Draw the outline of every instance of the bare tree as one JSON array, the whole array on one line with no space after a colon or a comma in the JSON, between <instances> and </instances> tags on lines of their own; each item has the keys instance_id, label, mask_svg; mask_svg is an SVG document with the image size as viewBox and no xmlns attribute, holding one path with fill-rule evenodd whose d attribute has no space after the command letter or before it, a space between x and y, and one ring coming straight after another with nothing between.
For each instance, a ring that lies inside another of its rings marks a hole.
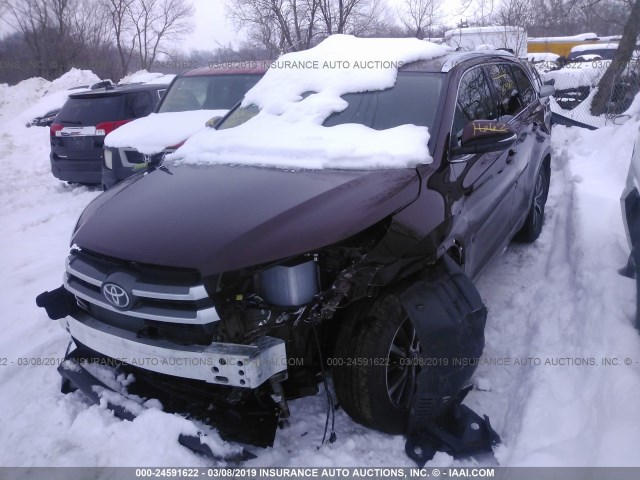
<instances>
[{"instance_id":1,"label":"bare tree","mask_svg":"<svg viewBox=\"0 0 640 480\"><path fill-rule=\"evenodd\" d=\"M250 42L257 46L262 46L275 55L285 52L303 50L312 46L317 35L318 21L319 0L231 0L227 6L227 14L239 28L243 28L247 30Z\"/></svg>"},{"instance_id":2,"label":"bare tree","mask_svg":"<svg viewBox=\"0 0 640 480\"><path fill-rule=\"evenodd\" d=\"M341 33L365 36L371 36L379 32L388 30L390 24L388 11L385 0L231 0L227 5L227 14L237 27L246 30L251 46L265 48L273 57L284 52L306 50L328 35Z\"/></svg>"},{"instance_id":3,"label":"bare tree","mask_svg":"<svg viewBox=\"0 0 640 480\"><path fill-rule=\"evenodd\" d=\"M135 0L100 0L100 5L103 15L105 15L110 30L110 34L118 52L121 70L121 75L127 75L132 56L137 44L137 39L130 14L129 14L131 7Z\"/></svg>"},{"instance_id":4,"label":"bare tree","mask_svg":"<svg viewBox=\"0 0 640 480\"><path fill-rule=\"evenodd\" d=\"M623 31L623 34L613 59L599 83L598 88L592 102L591 111L592 115L598 116L606 112L611 93L616 82L617 82L627 66L636 48L636 42L640 34L640 0L635 0Z\"/></svg>"},{"instance_id":5,"label":"bare tree","mask_svg":"<svg viewBox=\"0 0 640 480\"><path fill-rule=\"evenodd\" d=\"M8 0L4 4L7 11L3 18L6 23L22 36L31 56L30 63L36 65L37 74L46 78L54 78L63 73L80 60L84 53L92 48L97 52L109 45L108 35L102 24L102 19L95 13L96 5L95 0Z\"/></svg>"},{"instance_id":6,"label":"bare tree","mask_svg":"<svg viewBox=\"0 0 640 480\"><path fill-rule=\"evenodd\" d=\"M318 0L319 8L323 22L323 35L353 33L359 30L366 30L368 25L375 21L378 16L382 13L383 4L378 0Z\"/></svg>"},{"instance_id":7,"label":"bare tree","mask_svg":"<svg viewBox=\"0 0 640 480\"><path fill-rule=\"evenodd\" d=\"M368 0L360 4L358 8L351 12L347 22L346 29L343 33L366 37L385 37L394 34L394 28L395 20L393 12L390 9L386 0Z\"/></svg>"},{"instance_id":8,"label":"bare tree","mask_svg":"<svg viewBox=\"0 0 640 480\"><path fill-rule=\"evenodd\" d=\"M427 37L431 39L433 27L443 19L443 15L442 8L443 0L404 0L398 10L398 15L408 34L420 39Z\"/></svg>"},{"instance_id":9,"label":"bare tree","mask_svg":"<svg viewBox=\"0 0 640 480\"><path fill-rule=\"evenodd\" d=\"M165 48L168 41L175 41L192 31L193 27L191 20L194 13L193 6L185 0L137 0L129 5L127 13L133 26L140 68L150 70L158 55L166 52Z\"/></svg>"}]
</instances>

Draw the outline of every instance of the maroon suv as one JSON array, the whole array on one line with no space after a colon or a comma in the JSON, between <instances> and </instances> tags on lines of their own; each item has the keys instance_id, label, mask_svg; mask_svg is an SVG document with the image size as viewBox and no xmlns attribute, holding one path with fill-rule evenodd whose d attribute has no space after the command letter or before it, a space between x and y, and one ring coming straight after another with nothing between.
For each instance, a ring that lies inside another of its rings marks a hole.
<instances>
[{"instance_id":1,"label":"maroon suv","mask_svg":"<svg viewBox=\"0 0 640 480\"><path fill-rule=\"evenodd\" d=\"M261 428L271 433L250 435L247 442L269 444L272 440L278 416L288 416L287 400L316 393L318 381L331 370L339 403L352 418L369 427L395 434L415 431L460 398L483 350L486 310L472 282L514 237L531 243L541 234L551 170L549 87L542 87L526 66L512 55L482 52L458 53L403 66L392 89L344 94L347 108L326 118L324 126L359 123L378 130L410 124L428 127L431 162L408 168L373 170L300 170L224 165L175 165L170 161L146 175L133 178L98 197L82 214L75 229L63 287L40 298L53 318L58 318L76 343L72 358L125 358L123 369L134 371L141 392L164 397L165 407L196 412L238 437L244 431ZM216 128L238 125L256 113L256 107L238 105ZM78 373L61 367L62 375L78 384ZM152 360L143 364L130 360L138 358Z\"/></svg>"}]
</instances>

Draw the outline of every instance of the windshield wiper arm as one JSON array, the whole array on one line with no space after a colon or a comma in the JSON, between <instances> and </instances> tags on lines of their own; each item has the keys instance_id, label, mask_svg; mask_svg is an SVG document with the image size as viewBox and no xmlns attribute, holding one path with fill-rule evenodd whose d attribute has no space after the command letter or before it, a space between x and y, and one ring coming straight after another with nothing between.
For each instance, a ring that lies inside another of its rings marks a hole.
<instances>
[{"instance_id":1,"label":"windshield wiper arm","mask_svg":"<svg viewBox=\"0 0 640 480\"><path fill-rule=\"evenodd\" d=\"M73 124L78 125L82 125L82 123L81 121L65 120L60 120L60 122L65 123Z\"/></svg>"}]
</instances>

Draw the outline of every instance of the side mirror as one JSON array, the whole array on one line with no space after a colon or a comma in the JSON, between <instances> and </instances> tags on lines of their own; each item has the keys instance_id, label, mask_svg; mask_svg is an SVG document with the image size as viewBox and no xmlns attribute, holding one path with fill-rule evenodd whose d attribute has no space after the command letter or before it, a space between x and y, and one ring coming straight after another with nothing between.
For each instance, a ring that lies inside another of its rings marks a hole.
<instances>
[{"instance_id":1,"label":"side mirror","mask_svg":"<svg viewBox=\"0 0 640 480\"><path fill-rule=\"evenodd\" d=\"M215 128L216 124L221 120L222 116L215 116L208 120L205 125L209 128Z\"/></svg>"},{"instance_id":2,"label":"side mirror","mask_svg":"<svg viewBox=\"0 0 640 480\"><path fill-rule=\"evenodd\" d=\"M506 123L493 120L475 120L468 123L464 127L460 146L452 148L451 153L452 157L463 155L493 152L501 151L507 148L517 140L517 134L513 128Z\"/></svg>"},{"instance_id":3,"label":"side mirror","mask_svg":"<svg viewBox=\"0 0 640 480\"><path fill-rule=\"evenodd\" d=\"M541 99L542 98L553 96L555 93L555 89L554 85L550 85L544 84L540 89L539 95Z\"/></svg>"}]
</instances>

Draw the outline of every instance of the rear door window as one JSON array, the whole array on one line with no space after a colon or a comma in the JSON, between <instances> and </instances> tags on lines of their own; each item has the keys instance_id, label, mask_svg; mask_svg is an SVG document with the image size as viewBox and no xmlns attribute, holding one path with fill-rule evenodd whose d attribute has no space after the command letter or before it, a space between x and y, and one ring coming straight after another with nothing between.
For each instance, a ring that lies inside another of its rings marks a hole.
<instances>
[{"instance_id":1,"label":"rear door window","mask_svg":"<svg viewBox=\"0 0 640 480\"><path fill-rule=\"evenodd\" d=\"M535 92L530 80L526 73L523 70L523 69L517 66L511 66L512 71L516 81L518 91L524 107L525 107L532 103L535 99Z\"/></svg>"},{"instance_id":2,"label":"rear door window","mask_svg":"<svg viewBox=\"0 0 640 480\"><path fill-rule=\"evenodd\" d=\"M520 94L515 80L508 65L502 64L497 64L488 66L488 72L497 97L497 107L499 116L515 116L524 108L524 104Z\"/></svg>"}]
</instances>

